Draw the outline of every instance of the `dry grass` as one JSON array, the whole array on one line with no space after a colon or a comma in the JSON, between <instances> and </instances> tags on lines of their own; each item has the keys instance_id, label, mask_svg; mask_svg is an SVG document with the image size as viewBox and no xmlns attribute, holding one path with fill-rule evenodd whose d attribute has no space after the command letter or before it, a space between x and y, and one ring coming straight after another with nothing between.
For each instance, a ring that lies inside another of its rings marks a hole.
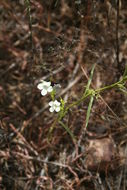
<instances>
[{"instance_id":1,"label":"dry grass","mask_svg":"<svg viewBox=\"0 0 127 190\"><path fill-rule=\"evenodd\" d=\"M124 190L127 188L126 179L126 157L127 115L127 98L119 91L115 89L103 92L102 98L95 100L92 108L89 125L94 126L97 130L95 133L99 134L100 143L106 138L108 143L111 138L115 149L113 159L104 161L105 165L104 169L99 168L99 166L94 169L90 169L87 164L92 141L87 134L83 137L88 100L77 106L73 107L63 120L76 137L76 141L73 141L65 130L57 122L51 132L51 128L56 119L56 114L49 114L48 105L50 96L42 97L37 89L37 85L40 79L51 80L53 84L58 83L62 86L61 90L58 95L60 95L69 103L79 99L83 92L89 78L90 72L93 64L97 63L92 84L95 89L116 82L123 74L127 57L127 22L126 15L127 3L123 0L120 7L119 18L117 18L117 8L114 1L75 1L77 0L69 1L64 0L52 1L35 1L31 0L30 9L30 14L32 21L32 30L29 29L30 22L28 12L28 8L23 0L15 1L2 0L0 3L0 65L0 185L0 189L5 190L61 190L74 190L78 189L83 190L102 190L106 189L115 190ZM101 135L98 126L106 126L108 133ZM92 149L92 156L97 143ZM119 31L119 41L116 37ZM119 19L119 24L116 20ZM118 24L118 29L115 25Z\"/></svg>"}]
</instances>

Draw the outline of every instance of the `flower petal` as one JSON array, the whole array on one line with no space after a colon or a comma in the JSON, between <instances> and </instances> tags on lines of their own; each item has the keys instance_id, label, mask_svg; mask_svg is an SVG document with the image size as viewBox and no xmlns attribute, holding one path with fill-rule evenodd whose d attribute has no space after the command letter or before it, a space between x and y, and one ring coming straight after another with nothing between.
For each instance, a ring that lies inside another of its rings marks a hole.
<instances>
[{"instance_id":1,"label":"flower petal","mask_svg":"<svg viewBox=\"0 0 127 190\"><path fill-rule=\"evenodd\" d=\"M49 111L52 112L54 111L54 107L50 107Z\"/></svg>"},{"instance_id":2,"label":"flower petal","mask_svg":"<svg viewBox=\"0 0 127 190\"><path fill-rule=\"evenodd\" d=\"M47 94L47 90L43 89L41 92L41 95L44 96Z\"/></svg>"},{"instance_id":3,"label":"flower petal","mask_svg":"<svg viewBox=\"0 0 127 190\"><path fill-rule=\"evenodd\" d=\"M43 84L41 83L37 85L37 88L40 90L44 89L43 88Z\"/></svg>"},{"instance_id":4,"label":"flower petal","mask_svg":"<svg viewBox=\"0 0 127 190\"><path fill-rule=\"evenodd\" d=\"M61 111L60 110L60 107L56 107L55 110L57 112Z\"/></svg>"},{"instance_id":5,"label":"flower petal","mask_svg":"<svg viewBox=\"0 0 127 190\"><path fill-rule=\"evenodd\" d=\"M56 99L54 102L54 103L56 106L60 106L60 101L59 103Z\"/></svg>"},{"instance_id":6,"label":"flower petal","mask_svg":"<svg viewBox=\"0 0 127 190\"><path fill-rule=\"evenodd\" d=\"M48 87L47 91L50 92L52 92L53 89L51 85L50 87Z\"/></svg>"},{"instance_id":7,"label":"flower petal","mask_svg":"<svg viewBox=\"0 0 127 190\"><path fill-rule=\"evenodd\" d=\"M48 83L47 82L43 80L42 81L42 82L44 85Z\"/></svg>"},{"instance_id":8,"label":"flower petal","mask_svg":"<svg viewBox=\"0 0 127 190\"><path fill-rule=\"evenodd\" d=\"M54 102L52 101L50 101L49 104L49 106L53 106Z\"/></svg>"},{"instance_id":9,"label":"flower petal","mask_svg":"<svg viewBox=\"0 0 127 190\"><path fill-rule=\"evenodd\" d=\"M51 82L44 81L44 85L47 87L51 86Z\"/></svg>"},{"instance_id":10,"label":"flower petal","mask_svg":"<svg viewBox=\"0 0 127 190\"><path fill-rule=\"evenodd\" d=\"M46 86L44 87L48 87L47 83L49 82L43 81L42 82L43 87Z\"/></svg>"}]
</instances>

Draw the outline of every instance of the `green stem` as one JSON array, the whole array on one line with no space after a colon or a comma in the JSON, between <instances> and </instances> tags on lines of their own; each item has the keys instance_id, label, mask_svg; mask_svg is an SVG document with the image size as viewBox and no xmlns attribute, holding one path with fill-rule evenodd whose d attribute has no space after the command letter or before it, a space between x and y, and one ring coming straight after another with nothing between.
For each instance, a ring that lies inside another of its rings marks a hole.
<instances>
[{"instance_id":1,"label":"green stem","mask_svg":"<svg viewBox=\"0 0 127 190\"><path fill-rule=\"evenodd\" d=\"M78 101L74 102L67 107L67 109L69 109L76 105L78 105L82 102L93 93L90 92L84 96L81 97Z\"/></svg>"},{"instance_id":2,"label":"green stem","mask_svg":"<svg viewBox=\"0 0 127 190\"><path fill-rule=\"evenodd\" d=\"M94 90L93 89L88 91L88 93L84 95L77 101L72 103L73 104L68 105L68 107L66 108L64 113L61 119L67 114L68 110L75 106L75 105L79 105L81 103L88 97L94 94L98 94L105 90L110 89L115 87L119 88L117 87L121 84L122 85L126 80L127 82L127 76L125 77L119 81L108 86L107 86Z\"/></svg>"},{"instance_id":3,"label":"green stem","mask_svg":"<svg viewBox=\"0 0 127 190\"><path fill-rule=\"evenodd\" d=\"M123 81L124 83L127 79L125 78L123 78L123 79L119 81L108 86L103 87L95 90L95 93L100 93L100 92L111 88L118 87L119 84L123 84Z\"/></svg>"}]
</instances>

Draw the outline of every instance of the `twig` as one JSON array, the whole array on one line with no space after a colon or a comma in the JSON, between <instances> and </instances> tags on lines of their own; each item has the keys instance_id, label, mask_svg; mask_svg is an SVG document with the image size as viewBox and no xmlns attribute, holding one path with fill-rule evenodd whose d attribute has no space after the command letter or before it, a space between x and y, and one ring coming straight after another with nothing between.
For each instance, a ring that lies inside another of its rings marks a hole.
<instances>
[{"instance_id":1,"label":"twig","mask_svg":"<svg viewBox=\"0 0 127 190\"><path fill-rule=\"evenodd\" d=\"M17 134L17 136L21 138L22 140L31 151L37 156L38 154L26 140L23 136L14 126L14 125L10 123L9 125L12 130Z\"/></svg>"},{"instance_id":2,"label":"twig","mask_svg":"<svg viewBox=\"0 0 127 190\"><path fill-rule=\"evenodd\" d=\"M118 179L117 190L120 190L122 180L123 174L123 170L121 170L120 175L119 174Z\"/></svg>"},{"instance_id":3,"label":"twig","mask_svg":"<svg viewBox=\"0 0 127 190\"><path fill-rule=\"evenodd\" d=\"M66 67L62 66L60 67L55 70L54 70L50 73L39 79L35 81L35 85L41 80L45 80L49 78L49 77L59 73L60 72Z\"/></svg>"},{"instance_id":4,"label":"twig","mask_svg":"<svg viewBox=\"0 0 127 190\"><path fill-rule=\"evenodd\" d=\"M60 97L61 96L67 92L69 90L80 80L83 75L81 73L80 75L76 77L74 81L71 81L71 83L69 83L67 87L61 91L63 92L60 93Z\"/></svg>"},{"instance_id":5,"label":"twig","mask_svg":"<svg viewBox=\"0 0 127 190\"><path fill-rule=\"evenodd\" d=\"M29 23L30 35L30 39L32 51L33 51L33 42L32 29L32 22L31 13L31 9L30 0L25 0L25 2L27 10L27 14L29 19Z\"/></svg>"}]
</instances>

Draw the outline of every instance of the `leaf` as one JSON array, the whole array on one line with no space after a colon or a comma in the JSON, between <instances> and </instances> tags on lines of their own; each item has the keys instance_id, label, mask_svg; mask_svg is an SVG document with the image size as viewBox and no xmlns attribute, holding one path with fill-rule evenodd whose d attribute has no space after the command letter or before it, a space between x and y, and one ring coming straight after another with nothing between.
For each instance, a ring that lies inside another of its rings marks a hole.
<instances>
[{"instance_id":1,"label":"leaf","mask_svg":"<svg viewBox=\"0 0 127 190\"><path fill-rule=\"evenodd\" d=\"M93 94L90 99L90 100L87 111L86 118L86 126L85 127L87 128L90 116L90 114L93 102L94 98Z\"/></svg>"},{"instance_id":2,"label":"leaf","mask_svg":"<svg viewBox=\"0 0 127 190\"><path fill-rule=\"evenodd\" d=\"M93 64L90 75L86 88L84 93L84 97L86 95L90 87L90 86L93 76L94 71L96 64Z\"/></svg>"},{"instance_id":3,"label":"leaf","mask_svg":"<svg viewBox=\"0 0 127 190\"><path fill-rule=\"evenodd\" d=\"M73 134L69 128L61 121L59 121L59 122L62 126L67 132L71 137L74 141L75 139L75 138Z\"/></svg>"},{"instance_id":4,"label":"leaf","mask_svg":"<svg viewBox=\"0 0 127 190\"><path fill-rule=\"evenodd\" d=\"M127 89L125 88L120 88L121 91L126 95L127 95Z\"/></svg>"},{"instance_id":5,"label":"leaf","mask_svg":"<svg viewBox=\"0 0 127 190\"><path fill-rule=\"evenodd\" d=\"M123 75L123 79L126 75L127 77L127 63L125 66L125 70Z\"/></svg>"}]
</instances>

